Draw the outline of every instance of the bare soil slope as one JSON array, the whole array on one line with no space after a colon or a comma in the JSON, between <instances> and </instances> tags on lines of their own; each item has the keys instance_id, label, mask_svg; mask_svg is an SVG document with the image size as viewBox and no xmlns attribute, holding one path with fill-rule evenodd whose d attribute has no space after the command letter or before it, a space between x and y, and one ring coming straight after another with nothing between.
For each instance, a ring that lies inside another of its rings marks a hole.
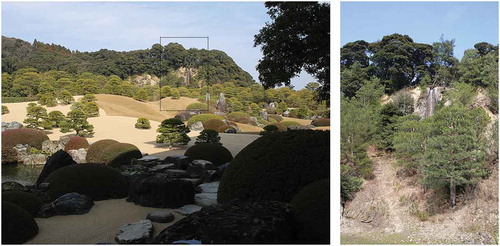
<instances>
[{"instance_id":1,"label":"bare soil slope","mask_svg":"<svg viewBox=\"0 0 500 246\"><path fill-rule=\"evenodd\" d=\"M176 112L162 112L159 110L159 106L158 102L154 103L148 103L140 102L131 98L122 96L115 95L101 94L97 94L96 97L98 99L97 104L105 111L108 116L124 116L137 118L141 117L160 122L167 118L175 116Z\"/></svg>"},{"instance_id":2,"label":"bare soil slope","mask_svg":"<svg viewBox=\"0 0 500 246\"><path fill-rule=\"evenodd\" d=\"M423 211L434 198L432 189L425 191L418 183L417 178L399 178L395 175L398 169L395 159L388 155L377 156L373 151L368 151L373 161L375 178L364 183L363 188L352 201L346 204L341 222L341 243L346 244L442 244L488 244L496 242L494 238L498 236L498 170L494 171L489 178L481 181L475 192L475 196L464 201L451 210L447 208L444 212L425 218L422 222L417 216L415 211Z\"/></svg>"}]
</instances>

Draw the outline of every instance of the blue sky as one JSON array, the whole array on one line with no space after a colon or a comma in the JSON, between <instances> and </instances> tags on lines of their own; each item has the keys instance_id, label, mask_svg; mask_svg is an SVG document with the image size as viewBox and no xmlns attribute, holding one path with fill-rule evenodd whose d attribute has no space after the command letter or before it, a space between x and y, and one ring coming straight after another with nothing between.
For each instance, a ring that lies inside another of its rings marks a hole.
<instances>
[{"instance_id":1,"label":"blue sky","mask_svg":"<svg viewBox=\"0 0 500 246\"><path fill-rule=\"evenodd\" d=\"M372 42L382 39L383 36L395 33L408 34L415 42L431 44L438 41L443 33L446 40L455 38L455 45L454 56L461 59L465 50L472 48L478 42L487 42L498 45L498 2L492 2L341 2L341 45L352 41L361 40Z\"/></svg>"},{"instance_id":2,"label":"blue sky","mask_svg":"<svg viewBox=\"0 0 500 246\"><path fill-rule=\"evenodd\" d=\"M40 42L59 44L72 50L87 51L96 51L102 48L120 51L125 51L150 48L154 43L159 43L159 36L210 36L210 48L224 51L235 60L238 65L251 74L254 79L258 82L258 72L254 69L262 55L259 47L253 47L254 35L270 20L263 2L85 2L53 2L49 3L37 2L2 2L2 35L19 38L32 43L35 38ZM308 82L315 81L310 75L302 73L300 77L292 80L292 84L297 89L303 88ZM206 40L176 40L185 47L206 48Z\"/></svg>"}]
</instances>

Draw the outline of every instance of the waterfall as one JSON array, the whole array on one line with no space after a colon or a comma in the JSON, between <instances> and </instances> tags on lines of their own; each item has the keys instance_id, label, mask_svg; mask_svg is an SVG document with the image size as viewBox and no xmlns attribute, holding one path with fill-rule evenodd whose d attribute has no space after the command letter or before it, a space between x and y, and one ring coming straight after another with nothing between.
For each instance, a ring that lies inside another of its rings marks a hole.
<instances>
[{"instance_id":1,"label":"waterfall","mask_svg":"<svg viewBox=\"0 0 500 246\"><path fill-rule=\"evenodd\" d=\"M427 96L425 104L425 108L423 112L423 117L429 117L433 115L435 110L435 105L439 99L440 95L439 97L438 87L435 87L431 89L429 88L427 88Z\"/></svg>"}]
</instances>

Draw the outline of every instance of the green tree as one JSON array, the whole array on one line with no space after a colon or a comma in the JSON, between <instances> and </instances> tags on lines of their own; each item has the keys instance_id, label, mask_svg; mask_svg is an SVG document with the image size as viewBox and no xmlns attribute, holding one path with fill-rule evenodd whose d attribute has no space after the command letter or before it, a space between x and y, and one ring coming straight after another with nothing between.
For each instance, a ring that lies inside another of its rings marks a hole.
<instances>
[{"instance_id":1,"label":"green tree","mask_svg":"<svg viewBox=\"0 0 500 246\"><path fill-rule=\"evenodd\" d=\"M10 112L7 106L3 105L2 106L2 112L1 113L2 115L7 114Z\"/></svg>"},{"instance_id":2,"label":"green tree","mask_svg":"<svg viewBox=\"0 0 500 246\"><path fill-rule=\"evenodd\" d=\"M453 56L453 52L455 45L455 39L449 40L445 40L443 34L438 42L433 43L433 51L434 63L437 67L436 73L434 77L434 84L444 86L448 85L455 81L457 76L457 64L459 63L458 59Z\"/></svg>"},{"instance_id":3,"label":"green tree","mask_svg":"<svg viewBox=\"0 0 500 246\"><path fill-rule=\"evenodd\" d=\"M414 100L410 92L405 91L401 91L401 92L396 93L393 98L394 105L395 105L400 112L404 115L413 113L414 109Z\"/></svg>"},{"instance_id":4,"label":"green tree","mask_svg":"<svg viewBox=\"0 0 500 246\"><path fill-rule=\"evenodd\" d=\"M202 131L201 131L199 136L197 138L195 144L204 143L213 143L222 145L222 143L220 143L220 139L221 139L218 132L216 130L210 129L206 129Z\"/></svg>"},{"instance_id":5,"label":"green tree","mask_svg":"<svg viewBox=\"0 0 500 246\"><path fill-rule=\"evenodd\" d=\"M452 88L448 90L444 96L445 99L450 101L454 105L460 105L466 107L470 106L471 105L476 94L476 88L470 84L458 82L454 82Z\"/></svg>"},{"instance_id":6,"label":"green tree","mask_svg":"<svg viewBox=\"0 0 500 246\"><path fill-rule=\"evenodd\" d=\"M278 104L276 108L277 113L280 114L284 114L282 113L288 110L288 107L286 103L285 102L282 102L278 103Z\"/></svg>"},{"instance_id":7,"label":"green tree","mask_svg":"<svg viewBox=\"0 0 500 246\"><path fill-rule=\"evenodd\" d=\"M134 99L139 101L143 101L143 102L147 100L148 99L148 95L146 91L147 90L141 89L139 89L134 96Z\"/></svg>"},{"instance_id":8,"label":"green tree","mask_svg":"<svg viewBox=\"0 0 500 246\"><path fill-rule=\"evenodd\" d=\"M263 110L255 103L251 103L249 106L251 114L251 115L255 116L259 116L261 111Z\"/></svg>"},{"instance_id":9,"label":"green tree","mask_svg":"<svg viewBox=\"0 0 500 246\"><path fill-rule=\"evenodd\" d=\"M281 85L290 85L290 80L299 74L303 69L317 78L321 86L318 91L319 99L329 101L330 83L330 3L304 2L266 2L265 5L268 11L271 21L264 26L255 37L255 46L260 45L264 56L259 62L257 69L259 72L259 80L262 81L265 88L270 88Z\"/></svg>"},{"instance_id":10,"label":"green tree","mask_svg":"<svg viewBox=\"0 0 500 246\"><path fill-rule=\"evenodd\" d=\"M12 91L12 95L14 96L21 97L30 97L34 96L38 94L38 88L41 80L39 74L35 72L27 72L15 77L13 81Z\"/></svg>"},{"instance_id":11,"label":"green tree","mask_svg":"<svg viewBox=\"0 0 500 246\"><path fill-rule=\"evenodd\" d=\"M69 132L74 130L78 136L86 137L91 136L93 135L94 131L93 132L94 127L87 120L87 116L82 110L76 109L75 110L71 110L67 115L67 120L61 126L61 132Z\"/></svg>"},{"instance_id":12,"label":"green tree","mask_svg":"<svg viewBox=\"0 0 500 246\"><path fill-rule=\"evenodd\" d=\"M189 136L187 135L190 131L181 120L173 118L163 120L157 131L161 134L157 136L156 141L158 143L166 143L171 146L178 144L183 145L187 145L190 140Z\"/></svg>"},{"instance_id":13,"label":"green tree","mask_svg":"<svg viewBox=\"0 0 500 246\"><path fill-rule=\"evenodd\" d=\"M25 123L27 128L33 128L38 129L42 128L44 123L48 117L47 112L47 111L44 107L36 105L28 105L27 110L27 116L23 123Z\"/></svg>"},{"instance_id":14,"label":"green tree","mask_svg":"<svg viewBox=\"0 0 500 246\"><path fill-rule=\"evenodd\" d=\"M99 109L98 105L94 102L84 102L83 105L83 111L87 116L88 117L98 117L99 115Z\"/></svg>"},{"instance_id":15,"label":"green tree","mask_svg":"<svg viewBox=\"0 0 500 246\"><path fill-rule=\"evenodd\" d=\"M97 99L94 94L85 94L80 101L81 103L92 102L96 102L97 100Z\"/></svg>"},{"instance_id":16,"label":"green tree","mask_svg":"<svg viewBox=\"0 0 500 246\"><path fill-rule=\"evenodd\" d=\"M40 105L44 105L48 107L52 107L57 106L57 101L55 97L51 94L43 94L42 96L41 94L38 102Z\"/></svg>"},{"instance_id":17,"label":"green tree","mask_svg":"<svg viewBox=\"0 0 500 246\"><path fill-rule=\"evenodd\" d=\"M136 124L135 123L135 128L142 129L149 129L151 128L150 121L148 119L144 118L138 118Z\"/></svg>"},{"instance_id":18,"label":"green tree","mask_svg":"<svg viewBox=\"0 0 500 246\"><path fill-rule=\"evenodd\" d=\"M10 74L6 73L2 73L1 85L2 91L2 95L3 97L7 97L12 95L12 88L13 84L12 77Z\"/></svg>"},{"instance_id":19,"label":"green tree","mask_svg":"<svg viewBox=\"0 0 500 246\"><path fill-rule=\"evenodd\" d=\"M359 63L356 62L348 68L342 70L341 75L341 93L345 96L349 98L355 95L357 90L359 90L363 84L368 78L368 75L365 68L364 70Z\"/></svg>"},{"instance_id":20,"label":"green tree","mask_svg":"<svg viewBox=\"0 0 500 246\"><path fill-rule=\"evenodd\" d=\"M122 82L121 78L115 75L111 76L110 76L108 81L104 87L103 90L104 93L109 94L119 95L121 94L121 90L120 85L122 85L123 82Z\"/></svg>"},{"instance_id":21,"label":"green tree","mask_svg":"<svg viewBox=\"0 0 500 246\"><path fill-rule=\"evenodd\" d=\"M175 87L173 90L172 88L171 94L171 98L174 99L179 99L180 97L179 89L178 91Z\"/></svg>"},{"instance_id":22,"label":"green tree","mask_svg":"<svg viewBox=\"0 0 500 246\"><path fill-rule=\"evenodd\" d=\"M62 127L60 126L65 124L64 123L66 120L65 115L60 111L56 110L48 113L48 118L47 120L52 123L52 127Z\"/></svg>"}]
</instances>

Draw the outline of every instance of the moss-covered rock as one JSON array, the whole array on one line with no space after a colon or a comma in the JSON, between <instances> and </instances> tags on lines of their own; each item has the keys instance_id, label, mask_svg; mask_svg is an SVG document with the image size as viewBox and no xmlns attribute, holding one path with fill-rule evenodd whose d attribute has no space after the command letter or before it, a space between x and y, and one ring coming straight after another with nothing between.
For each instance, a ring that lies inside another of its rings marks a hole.
<instances>
[{"instance_id":1,"label":"moss-covered rock","mask_svg":"<svg viewBox=\"0 0 500 246\"><path fill-rule=\"evenodd\" d=\"M45 140L49 140L48 136L42 131L37 130L33 129L28 129L22 128L18 129L7 130L2 133L2 164L17 163L17 152L12 148L18 144L27 144L37 149L42 150L42 144Z\"/></svg>"},{"instance_id":2,"label":"moss-covered rock","mask_svg":"<svg viewBox=\"0 0 500 246\"><path fill-rule=\"evenodd\" d=\"M293 209L294 215L296 236L300 243L315 244L328 244L330 240L330 184L329 179L323 179L311 183L302 188L293 198L290 203Z\"/></svg>"},{"instance_id":3,"label":"moss-covered rock","mask_svg":"<svg viewBox=\"0 0 500 246\"><path fill-rule=\"evenodd\" d=\"M124 176L117 170L108 166L100 164L84 164L82 165L72 165L61 168L52 173L45 181L50 184L47 193L50 198L54 200L64 194L74 192L88 196L95 200L115 199L127 197L128 193L128 185Z\"/></svg>"},{"instance_id":4,"label":"moss-covered rock","mask_svg":"<svg viewBox=\"0 0 500 246\"><path fill-rule=\"evenodd\" d=\"M89 148L89 144L86 138L78 136L75 136L71 137L65 146L64 151L73 150L77 150L81 148L87 149Z\"/></svg>"},{"instance_id":5,"label":"moss-covered rock","mask_svg":"<svg viewBox=\"0 0 500 246\"><path fill-rule=\"evenodd\" d=\"M87 151L87 155L86 158L87 162L92 163L104 163L104 161L102 157L102 153L107 146L120 142L110 139L103 139L105 140L100 140L92 144Z\"/></svg>"},{"instance_id":6,"label":"moss-covered rock","mask_svg":"<svg viewBox=\"0 0 500 246\"><path fill-rule=\"evenodd\" d=\"M187 149L184 155L189 157L190 159L195 160L200 159L209 161L216 165L221 165L232 161L233 157L231 153L228 149L224 147L219 144L211 143L199 143Z\"/></svg>"},{"instance_id":7,"label":"moss-covered rock","mask_svg":"<svg viewBox=\"0 0 500 246\"><path fill-rule=\"evenodd\" d=\"M19 206L7 201L2 201L2 244L21 244L31 239L38 234L38 227L36 222L30 214L30 213Z\"/></svg>"},{"instance_id":8,"label":"moss-covered rock","mask_svg":"<svg viewBox=\"0 0 500 246\"><path fill-rule=\"evenodd\" d=\"M2 201L5 201L13 203L21 207L27 211L33 216L35 217L38 213L42 204L42 201L36 196L30 193L22 191L4 191L6 192L2 192Z\"/></svg>"},{"instance_id":9,"label":"moss-covered rock","mask_svg":"<svg viewBox=\"0 0 500 246\"><path fill-rule=\"evenodd\" d=\"M116 143L112 144L105 148L101 154L101 157L105 164L113 167L117 167L123 165L130 165L133 158L139 159L142 158L142 153L135 145L127 143Z\"/></svg>"},{"instance_id":10,"label":"moss-covered rock","mask_svg":"<svg viewBox=\"0 0 500 246\"><path fill-rule=\"evenodd\" d=\"M298 130L287 132L278 132L260 137L240 151L225 170L220 183L217 200L221 203L237 198L244 200L271 200L289 202L300 189L311 182L329 177L330 161L330 136L329 131Z\"/></svg>"}]
</instances>

